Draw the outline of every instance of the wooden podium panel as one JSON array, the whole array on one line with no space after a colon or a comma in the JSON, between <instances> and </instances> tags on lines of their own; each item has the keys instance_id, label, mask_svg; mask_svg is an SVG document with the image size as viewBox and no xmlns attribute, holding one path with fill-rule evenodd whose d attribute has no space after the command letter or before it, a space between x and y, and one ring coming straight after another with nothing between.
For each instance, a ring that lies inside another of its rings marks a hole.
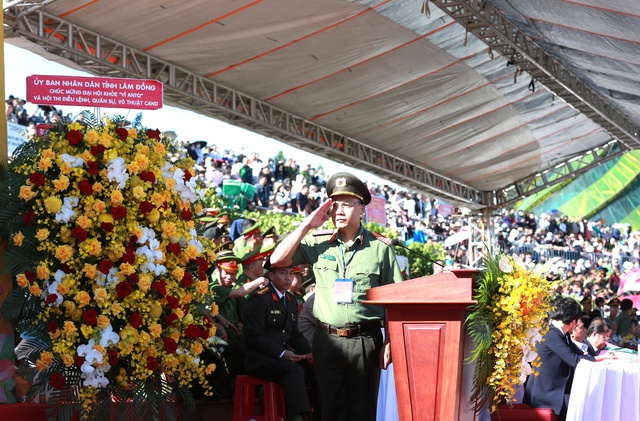
<instances>
[{"instance_id":1,"label":"wooden podium panel","mask_svg":"<svg viewBox=\"0 0 640 421\"><path fill-rule=\"evenodd\" d=\"M472 420L476 417L468 409L467 388L463 387L463 373L470 371L463 367L465 341L466 336L463 326L469 307L476 303L473 299L473 277L479 272L463 270L444 273L371 289L367 293L367 304L383 305L387 311L388 326L393 358L398 410L401 421L437 421Z\"/></svg>"}]
</instances>

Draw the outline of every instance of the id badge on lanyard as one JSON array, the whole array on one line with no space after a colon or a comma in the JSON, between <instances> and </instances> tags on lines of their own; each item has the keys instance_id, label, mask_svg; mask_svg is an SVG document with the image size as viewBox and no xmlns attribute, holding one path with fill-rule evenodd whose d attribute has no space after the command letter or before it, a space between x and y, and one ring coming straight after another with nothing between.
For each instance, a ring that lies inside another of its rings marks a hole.
<instances>
[{"instance_id":1,"label":"id badge on lanyard","mask_svg":"<svg viewBox=\"0 0 640 421\"><path fill-rule=\"evenodd\" d=\"M334 288L334 299L336 303L344 304L348 304L352 303L352 299L353 287L354 283L352 279L346 278L336 278Z\"/></svg>"},{"instance_id":2,"label":"id badge on lanyard","mask_svg":"<svg viewBox=\"0 0 640 421\"><path fill-rule=\"evenodd\" d=\"M346 273L348 265L353 259L357 251L357 245L348 261L345 260L344 250L341 243L340 248L342 257L343 267L343 278L335 278L334 289L334 302L341 304L349 304L353 303L353 294L354 280L346 277Z\"/></svg>"}]
</instances>

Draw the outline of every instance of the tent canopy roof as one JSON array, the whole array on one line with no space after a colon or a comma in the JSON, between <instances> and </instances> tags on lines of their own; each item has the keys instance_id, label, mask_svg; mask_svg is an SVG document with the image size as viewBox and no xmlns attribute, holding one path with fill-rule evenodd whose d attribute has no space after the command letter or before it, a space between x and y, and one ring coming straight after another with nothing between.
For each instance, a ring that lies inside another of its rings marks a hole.
<instances>
[{"instance_id":1,"label":"tent canopy roof","mask_svg":"<svg viewBox=\"0 0 640 421\"><path fill-rule=\"evenodd\" d=\"M34 7L32 2L17 2L5 11L6 36L40 54L53 54L96 75L154 78L164 81L167 102L254 130L333 159L380 175L402 185L474 208L497 206L531 193L639 146L638 131L640 116L640 4L632 0L612 0L603 8L597 0L552 1L504 0L441 0L427 3L428 9L423 12L424 0L373 1L313 0L261 0L162 2L56 0ZM486 26L492 16L510 23L510 34L499 35L501 26Z\"/></svg>"}]
</instances>

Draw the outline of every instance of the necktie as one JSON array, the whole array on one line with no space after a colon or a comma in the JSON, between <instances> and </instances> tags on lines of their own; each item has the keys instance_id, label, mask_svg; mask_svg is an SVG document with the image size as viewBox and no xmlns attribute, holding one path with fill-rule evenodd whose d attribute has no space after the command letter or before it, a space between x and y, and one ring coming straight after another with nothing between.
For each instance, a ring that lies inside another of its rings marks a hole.
<instances>
[{"instance_id":1,"label":"necktie","mask_svg":"<svg viewBox=\"0 0 640 421\"><path fill-rule=\"evenodd\" d=\"M285 309L287 309L286 295L283 295L281 298Z\"/></svg>"}]
</instances>

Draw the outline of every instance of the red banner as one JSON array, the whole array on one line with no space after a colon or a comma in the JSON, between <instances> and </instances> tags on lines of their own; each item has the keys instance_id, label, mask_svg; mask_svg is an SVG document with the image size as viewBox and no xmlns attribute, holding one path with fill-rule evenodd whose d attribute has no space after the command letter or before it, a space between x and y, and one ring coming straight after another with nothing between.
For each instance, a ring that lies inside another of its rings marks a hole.
<instances>
[{"instance_id":1,"label":"red banner","mask_svg":"<svg viewBox=\"0 0 640 421\"><path fill-rule=\"evenodd\" d=\"M373 196L369 204L365 207L365 218L367 222L375 222L383 226L387 225L386 224L386 201L384 197Z\"/></svg>"},{"instance_id":2,"label":"red banner","mask_svg":"<svg viewBox=\"0 0 640 421\"><path fill-rule=\"evenodd\" d=\"M163 107L163 87L162 82L154 80L69 76L34 75L27 77L27 100L32 103L40 105L65 105L91 107L104 107L155 110Z\"/></svg>"}]
</instances>

